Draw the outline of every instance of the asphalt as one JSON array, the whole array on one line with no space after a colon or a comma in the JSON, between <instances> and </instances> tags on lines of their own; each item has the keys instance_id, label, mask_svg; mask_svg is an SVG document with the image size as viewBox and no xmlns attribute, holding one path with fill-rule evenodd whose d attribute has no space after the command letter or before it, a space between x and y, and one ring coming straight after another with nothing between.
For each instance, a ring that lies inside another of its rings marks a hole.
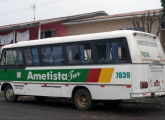
<instances>
[{"instance_id":1,"label":"asphalt","mask_svg":"<svg viewBox=\"0 0 165 120\"><path fill-rule=\"evenodd\" d=\"M88 111L81 111L76 109L73 103L68 103L64 101L57 101L51 100L44 102L39 103L34 99L30 99L33 97L20 97L22 98L17 101L19 102L5 102L4 98L1 92L0 101L0 120L164 120L165 116L165 106L163 106L152 104L144 104L124 103L120 104L119 107L113 109L109 109L105 108L102 104L98 105L95 109Z\"/></svg>"},{"instance_id":2,"label":"asphalt","mask_svg":"<svg viewBox=\"0 0 165 120\"><path fill-rule=\"evenodd\" d=\"M161 97L157 97L151 98L142 98L127 100L123 100L123 103L129 103L127 104L131 103L136 104L142 103L140 104L159 104L157 105L161 104L159 105L165 105L165 96ZM34 97L30 96L21 96L20 95L19 100L34 100ZM0 99L4 99L4 93L2 92L0 92ZM52 99L53 98L49 98L48 100ZM60 100L63 101L63 100L64 99Z\"/></svg>"}]
</instances>

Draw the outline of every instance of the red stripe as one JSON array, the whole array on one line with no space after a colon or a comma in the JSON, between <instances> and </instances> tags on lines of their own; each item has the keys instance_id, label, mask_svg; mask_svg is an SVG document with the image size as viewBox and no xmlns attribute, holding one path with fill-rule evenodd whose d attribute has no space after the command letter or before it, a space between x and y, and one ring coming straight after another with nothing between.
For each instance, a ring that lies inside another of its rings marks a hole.
<instances>
[{"instance_id":1,"label":"red stripe","mask_svg":"<svg viewBox=\"0 0 165 120\"><path fill-rule=\"evenodd\" d=\"M101 68L97 69L90 69L88 74L87 81L88 82L98 82L99 76L100 76Z\"/></svg>"}]
</instances>

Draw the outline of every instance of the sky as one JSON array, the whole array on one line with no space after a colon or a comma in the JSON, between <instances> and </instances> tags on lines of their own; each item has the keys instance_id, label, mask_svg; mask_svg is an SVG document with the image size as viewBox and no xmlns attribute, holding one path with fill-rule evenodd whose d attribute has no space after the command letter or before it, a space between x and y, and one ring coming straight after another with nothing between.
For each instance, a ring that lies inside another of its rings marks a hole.
<instances>
[{"instance_id":1,"label":"sky","mask_svg":"<svg viewBox=\"0 0 165 120\"><path fill-rule=\"evenodd\" d=\"M131 12L138 11L153 9L161 8L161 4L160 0L0 0L0 26L27 22L32 21L34 21L34 5L35 7L35 20L40 20L54 18L62 17L87 13L99 11L104 11L110 15L115 14Z\"/></svg>"}]
</instances>

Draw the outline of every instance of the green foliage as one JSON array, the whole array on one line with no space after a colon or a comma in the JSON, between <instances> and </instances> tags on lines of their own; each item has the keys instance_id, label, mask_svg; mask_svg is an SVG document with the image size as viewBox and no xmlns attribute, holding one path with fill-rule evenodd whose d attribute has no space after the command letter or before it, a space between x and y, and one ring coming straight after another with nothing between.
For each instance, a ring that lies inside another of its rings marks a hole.
<instances>
[{"instance_id":1,"label":"green foliage","mask_svg":"<svg viewBox=\"0 0 165 120\"><path fill-rule=\"evenodd\" d=\"M165 15L165 0L161 0L161 6L163 7L162 11L164 17Z\"/></svg>"}]
</instances>

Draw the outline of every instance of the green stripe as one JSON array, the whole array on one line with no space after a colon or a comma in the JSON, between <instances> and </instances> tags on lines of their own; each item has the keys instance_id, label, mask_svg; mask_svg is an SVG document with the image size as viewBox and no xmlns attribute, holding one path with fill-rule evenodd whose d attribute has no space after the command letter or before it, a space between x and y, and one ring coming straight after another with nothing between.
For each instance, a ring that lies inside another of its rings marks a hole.
<instances>
[{"instance_id":1,"label":"green stripe","mask_svg":"<svg viewBox=\"0 0 165 120\"><path fill-rule=\"evenodd\" d=\"M37 81L56 82L86 82L89 70L90 69L60 69L56 70L5 70L7 71L1 70L0 73L0 80L3 81Z\"/></svg>"}]
</instances>

